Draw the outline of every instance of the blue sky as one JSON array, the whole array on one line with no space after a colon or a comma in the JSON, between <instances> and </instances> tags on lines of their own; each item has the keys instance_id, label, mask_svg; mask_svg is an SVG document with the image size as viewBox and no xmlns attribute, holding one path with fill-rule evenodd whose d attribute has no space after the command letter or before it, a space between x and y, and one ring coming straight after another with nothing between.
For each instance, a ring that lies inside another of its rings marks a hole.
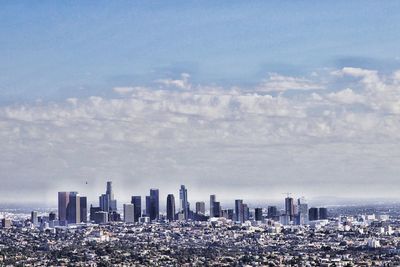
<instances>
[{"instance_id":1,"label":"blue sky","mask_svg":"<svg viewBox=\"0 0 400 267\"><path fill-rule=\"evenodd\" d=\"M209 194L217 194L219 200L239 198L252 199L282 198L281 191L309 197L330 196L363 198L370 196L396 198L400 193L399 179L400 167L400 59L400 1L80 1L0 1L0 152L0 201L44 201L54 205L57 191L78 191L96 201L107 180L112 180L121 204L134 194L145 195L150 187L160 188L160 196L176 192L180 185L186 184L191 200L206 200Z\"/></svg>"},{"instance_id":2,"label":"blue sky","mask_svg":"<svg viewBox=\"0 0 400 267\"><path fill-rule=\"evenodd\" d=\"M177 78L183 72L189 73L195 83L217 84L223 86L239 85L251 86L257 83L271 71L289 75L306 75L316 70L349 66L391 71L400 66L400 31L398 31L400 3L396 1L185 1L72 1L2 1L0 12L0 95L3 103L37 99L55 99L105 94L113 87L140 84L151 84L154 80L168 77Z\"/></svg>"}]
</instances>

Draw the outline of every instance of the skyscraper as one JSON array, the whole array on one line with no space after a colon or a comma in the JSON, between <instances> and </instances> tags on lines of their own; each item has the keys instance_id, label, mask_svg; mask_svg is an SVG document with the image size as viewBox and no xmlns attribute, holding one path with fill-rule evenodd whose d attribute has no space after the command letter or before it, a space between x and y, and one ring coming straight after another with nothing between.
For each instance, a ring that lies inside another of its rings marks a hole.
<instances>
[{"instance_id":1,"label":"skyscraper","mask_svg":"<svg viewBox=\"0 0 400 267\"><path fill-rule=\"evenodd\" d=\"M238 222L243 223L244 221L244 217L243 204L243 200L242 200L238 199L240 200L235 200L235 220Z\"/></svg>"},{"instance_id":2,"label":"skyscraper","mask_svg":"<svg viewBox=\"0 0 400 267\"><path fill-rule=\"evenodd\" d=\"M294 213L294 202L293 198L289 197L285 198L285 213L288 217L289 215L289 220L292 221L293 221Z\"/></svg>"},{"instance_id":3,"label":"skyscraper","mask_svg":"<svg viewBox=\"0 0 400 267\"><path fill-rule=\"evenodd\" d=\"M67 218L67 213L66 215L67 208L69 201L69 192L58 192L58 217L61 225L62 225L66 224Z\"/></svg>"},{"instance_id":4,"label":"skyscraper","mask_svg":"<svg viewBox=\"0 0 400 267\"><path fill-rule=\"evenodd\" d=\"M81 196L80 199L80 221L84 223L86 223L88 222L87 217L88 212L87 207L87 197Z\"/></svg>"},{"instance_id":5,"label":"skyscraper","mask_svg":"<svg viewBox=\"0 0 400 267\"><path fill-rule=\"evenodd\" d=\"M49 221L55 221L56 219L56 214L54 212L50 212L49 215Z\"/></svg>"},{"instance_id":6,"label":"skyscraper","mask_svg":"<svg viewBox=\"0 0 400 267\"><path fill-rule=\"evenodd\" d=\"M328 219L328 212L327 208L321 207L319 209L319 218L320 220L324 220Z\"/></svg>"},{"instance_id":7,"label":"skyscraper","mask_svg":"<svg viewBox=\"0 0 400 267\"><path fill-rule=\"evenodd\" d=\"M183 215L183 217L186 221L188 218L188 203L187 190L184 185L181 185L180 190L180 211Z\"/></svg>"},{"instance_id":8,"label":"skyscraper","mask_svg":"<svg viewBox=\"0 0 400 267\"><path fill-rule=\"evenodd\" d=\"M268 208L267 215L269 219L271 219L275 220L279 219L279 217L278 210L276 206L268 206Z\"/></svg>"},{"instance_id":9,"label":"skyscraper","mask_svg":"<svg viewBox=\"0 0 400 267\"><path fill-rule=\"evenodd\" d=\"M99 205L102 211L107 212L111 211L110 210L110 198L108 194L102 194L99 198Z\"/></svg>"},{"instance_id":10,"label":"skyscraper","mask_svg":"<svg viewBox=\"0 0 400 267\"><path fill-rule=\"evenodd\" d=\"M175 199L173 194L168 194L167 199L166 209L167 211L167 220L172 221L176 220L175 219Z\"/></svg>"},{"instance_id":11,"label":"skyscraper","mask_svg":"<svg viewBox=\"0 0 400 267\"><path fill-rule=\"evenodd\" d=\"M151 204L151 198L150 196L146 196L145 201L146 199L146 206L145 213L146 217L150 217L150 212L151 206L150 208Z\"/></svg>"},{"instance_id":12,"label":"skyscraper","mask_svg":"<svg viewBox=\"0 0 400 267\"><path fill-rule=\"evenodd\" d=\"M221 209L220 202L215 201L214 203L213 201L213 216L211 217L217 217L217 218L221 217Z\"/></svg>"},{"instance_id":13,"label":"skyscraper","mask_svg":"<svg viewBox=\"0 0 400 267\"><path fill-rule=\"evenodd\" d=\"M158 220L159 218L159 190L157 189L150 189L150 201L149 205L150 211L150 220Z\"/></svg>"},{"instance_id":14,"label":"skyscraper","mask_svg":"<svg viewBox=\"0 0 400 267\"><path fill-rule=\"evenodd\" d=\"M113 182L109 181L107 183L106 193L109 197L108 196L109 204L108 211L117 211L117 202L114 198L114 194L112 188L112 183Z\"/></svg>"},{"instance_id":15,"label":"skyscraper","mask_svg":"<svg viewBox=\"0 0 400 267\"><path fill-rule=\"evenodd\" d=\"M134 205L132 204L125 204L123 205L124 217L124 222L131 223L133 223L135 221L134 214Z\"/></svg>"},{"instance_id":16,"label":"skyscraper","mask_svg":"<svg viewBox=\"0 0 400 267\"><path fill-rule=\"evenodd\" d=\"M31 223L34 225L38 225L38 216L37 211L32 211L31 214Z\"/></svg>"},{"instance_id":17,"label":"skyscraper","mask_svg":"<svg viewBox=\"0 0 400 267\"><path fill-rule=\"evenodd\" d=\"M318 208L313 207L309 209L309 220L312 221L317 220L319 219L319 215Z\"/></svg>"},{"instance_id":18,"label":"skyscraper","mask_svg":"<svg viewBox=\"0 0 400 267\"><path fill-rule=\"evenodd\" d=\"M255 221L261 221L263 220L262 209L263 208L255 208Z\"/></svg>"},{"instance_id":19,"label":"skyscraper","mask_svg":"<svg viewBox=\"0 0 400 267\"><path fill-rule=\"evenodd\" d=\"M68 223L73 223L73 224L82 222L81 221L80 218L80 198L78 193L76 192L69 192L69 200L66 211L66 218Z\"/></svg>"},{"instance_id":20,"label":"skyscraper","mask_svg":"<svg viewBox=\"0 0 400 267\"><path fill-rule=\"evenodd\" d=\"M243 208L243 221L245 221L249 220L250 216L250 210L247 204L242 204Z\"/></svg>"},{"instance_id":21,"label":"skyscraper","mask_svg":"<svg viewBox=\"0 0 400 267\"><path fill-rule=\"evenodd\" d=\"M302 225L303 225L307 224L309 219L308 218L308 206L304 198L299 198L298 201L298 213L297 218L298 216L297 224Z\"/></svg>"},{"instance_id":22,"label":"skyscraper","mask_svg":"<svg viewBox=\"0 0 400 267\"><path fill-rule=\"evenodd\" d=\"M203 202L196 202L196 213L199 214L205 215L205 203Z\"/></svg>"},{"instance_id":23,"label":"skyscraper","mask_svg":"<svg viewBox=\"0 0 400 267\"><path fill-rule=\"evenodd\" d=\"M213 195L210 195L210 217L213 217L214 211L213 213L213 208L214 204L213 204L216 200L216 195L212 194Z\"/></svg>"},{"instance_id":24,"label":"skyscraper","mask_svg":"<svg viewBox=\"0 0 400 267\"><path fill-rule=\"evenodd\" d=\"M141 201L141 196L132 196L131 201L131 202L134 206L134 221L137 222L138 222L140 217L141 217L142 210Z\"/></svg>"}]
</instances>

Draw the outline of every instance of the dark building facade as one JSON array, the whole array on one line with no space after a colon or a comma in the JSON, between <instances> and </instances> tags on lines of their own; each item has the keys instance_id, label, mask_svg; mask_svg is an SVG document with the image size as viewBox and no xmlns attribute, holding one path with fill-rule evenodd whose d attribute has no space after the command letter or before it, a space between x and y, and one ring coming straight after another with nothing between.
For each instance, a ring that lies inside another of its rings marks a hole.
<instances>
[{"instance_id":1,"label":"dark building facade","mask_svg":"<svg viewBox=\"0 0 400 267\"><path fill-rule=\"evenodd\" d=\"M313 207L309 209L309 219L310 221L314 221L319 219L319 213L318 208Z\"/></svg>"},{"instance_id":2,"label":"dark building facade","mask_svg":"<svg viewBox=\"0 0 400 267\"><path fill-rule=\"evenodd\" d=\"M167 220L172 221L176 220L175 219L175 212L176 214L175 205L175 199L173 194L168 194L167 199L166 209L167 213Z\"/></svg>"},{"instance_id":3,"label":"dark building facade","mask_svg":"<svg viewBox=\"0 0 400 267\"><path fill-rule=\"evenodd\" d=\"M80 197L80 222L86 223L87 221L88 223L87 216L88 211L87 208L87 197L82 197L84 196Z\"/></svg>"},{"instance_id":4,"label":"dark building facade","mask_svg":"<svg viewBox=\"0 0 400 267\"><path fill-rule=\"evenodd\" d=\"M243 223L244 221L244 215L243 204L243 200L235 200L235 221Z\"/></svg>"},{"instance_id":5,"label":"dark building facade","mask_svg":"<svg viewBox=\"0 0 400 267\"><path fill-rule=\"evenodd\" d=\"M263 219L263 215L262 208L255 208L255 220L258 221L262 221Z\"/></svg>"},{"instance_id":6,"label":"dark building facade","mask_svg":"<svg viewBox=\"0 0 400 267\"><path fill-rule=\"evenodd\" d=\"M141 196L132 196L131 200L131 204L135 205L134 206L134 221L137 222L138 222L140 217L141 217L142 213Z\"/></svg>"},{"instance_id":7,"label":"dark building facade","mask_svg":"<svg viewBox=\"0 0 400 267\"><path fill-rule=\"evenodd\" d=\"M319 209L319 218L320 220L324 220L328 219L328 212L327 208L321 207Z\"/></svg>"}]
</instances>

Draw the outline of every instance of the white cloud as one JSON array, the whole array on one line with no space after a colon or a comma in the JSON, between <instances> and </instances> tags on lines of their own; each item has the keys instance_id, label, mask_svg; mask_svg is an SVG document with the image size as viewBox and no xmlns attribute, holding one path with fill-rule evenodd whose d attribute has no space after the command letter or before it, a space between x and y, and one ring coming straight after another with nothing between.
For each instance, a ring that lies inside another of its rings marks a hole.
<instances>
[{"instance_id":1,"label":"white cloud","mask_svg":"<svg viewBox=\"0 0 400 267\"><path fill-rule=\"evenodd\" d=\"M124 95L131 93L134 89L133 87L115 87L114 86L113 91L119 94Z\"/></svg>"},{"instance_id":2,"label":"white cloud","mask_svg":"<svg viewBox=\"0 0 400 267\"><path fill-rule=\"evenodd\" d=\"M4 192L18 185L22 196L37 193L36 197L46 196L53 201L57 190L79 190L93 199L103 190L105 179L114 179L117 192L127 198L132 194L144 194L149 187L156 186L172 193L181 182L197 190L191 190L191 199L200 199L210 193L223 194L228 186L230 194L223 197L264 197L265 192L257 189L264 186L269 194L283 190L300 191L306 195L329 194L336 190L343 192L349 188L356 192L360 183L378 183L392 195L400 193L391 186L398 177L400 152L399 142L400 122L399 88L393 79L384 79L377 73L367 71L347 69L341 73L360 79L360 86L355 90L348 88L334 92L327 89L295 96L260 94L257 87L253 92L236 87L230 90L211 86L197 86L187 90L176 90L136 87L132 90L122 90L122 97L112 99L97 96L81 99L71 99L58 103L41 103L5 106L0 107L0 167L2 174ZM384 84L384 90L373 90L372 82L366 82L366 76L376 77L372 79ZM89 188L82 188L86 179L91 184ZM2 199L16 197L2 193ZM213 192L208 188L203 184L213 184Z\"/></svg>"},{"instance_id":3,"label":"white cloud","mask_svg":"<svg viewBox=\"0 0 400 267\"><path fill-rule=\"evenodd\" d=\"M162 79L156 80L156 82L164 86L169 87L174 87L180 89L188 90L191 89L191 85L189 81L190 75L186 73L182 73L181 75L181 79Z\"/></svg>"},{"instance_id":4,"label":"white cloud","mask_svg":"<svg viewBox=\"0 0 400 267\"><path fill-rule=\"evenodd\" d=\"M354 93L353 89L347 88L338 92L330 93L329 92L328 97L334 101L345 104L365 103L365 97L361 95Z\"/></svg>"},{"instance_id":5,"label":"white cloud","mask_svg":"<svg viewBox=\"0 0 400 267\"><path fill-rule=\"evenodd\" d=\"M298 90L313 90L324 89L323 85L302 77L296 77L286 76L280 75L276 73L271 73L268 79L264 80L257 88L258 91L270 92L275 91Z\"/></svg>"}]
</instances>

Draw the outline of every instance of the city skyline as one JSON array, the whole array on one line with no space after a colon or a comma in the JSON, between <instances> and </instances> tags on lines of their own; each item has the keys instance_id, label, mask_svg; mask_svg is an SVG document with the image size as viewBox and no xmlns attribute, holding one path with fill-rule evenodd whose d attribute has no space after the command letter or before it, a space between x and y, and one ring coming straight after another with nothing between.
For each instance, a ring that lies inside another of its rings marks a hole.
<instances>
[{"instance_id":1,"label":"city skyline","mask_svg":"<svg viewBox=\"0 0 400 267\"><path fill-rule=\"evenodd\" d=\"M1 4L0 59L2 63L0 79L0 163L1 176L0 203L55 203L54 191L83 191L90 202L98 197L94 192L104 192L103 184L107 179L115 182L115 192L128 198L132 191L144 196L149 186L171 192L181 184L194 189L193 199L203 201L202 196L218 192L218 199L223 201L234 195L243 200L279 199L282 192L293 192L313 198L363 199L370 198L398 199L400 164L400 58L398 47L400 36L398 29L400 3L393 1L361 1L326 3L312 1L291 3L255 1L250 4L206 1L202 4L154 1L140 4L125 2L93 5L89 3L17 3L10 1Z\"/></svg>"}]
</instances>

